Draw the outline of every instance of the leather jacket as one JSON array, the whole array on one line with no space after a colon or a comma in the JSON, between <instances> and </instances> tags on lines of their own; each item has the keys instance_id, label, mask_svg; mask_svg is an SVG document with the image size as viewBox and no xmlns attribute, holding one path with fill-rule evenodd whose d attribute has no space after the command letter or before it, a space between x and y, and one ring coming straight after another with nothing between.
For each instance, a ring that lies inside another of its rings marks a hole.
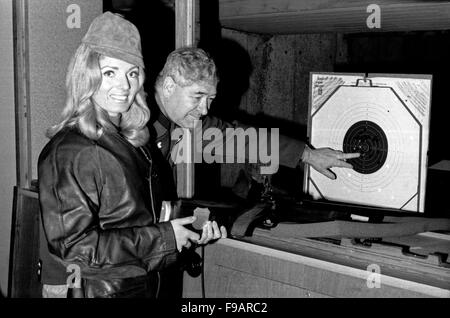
<instances>
[{"instance_id":1,"label":"leather jacket","mask_svg":"<svg viewBox=\"0 0 450 318\"><path fill-rule=\"evenodd\" d=\"M91 297L126 297L128 290L131 294L156 296L159 285L158 271L166 268L177 261L178 254L174 232L170 222L158 223L158 217L161 206L157 168L151 154L152 150L145 147L136 148L132 145L116 131L107 128L99 140L90 140L75 128L65 128L55 135L44 148L39 157L38 166L39 194L42 222L50 253L62 264L67 267L72 264L79 266L83 285L86 289L85 295Z\"/></svg>"}]
</instances>

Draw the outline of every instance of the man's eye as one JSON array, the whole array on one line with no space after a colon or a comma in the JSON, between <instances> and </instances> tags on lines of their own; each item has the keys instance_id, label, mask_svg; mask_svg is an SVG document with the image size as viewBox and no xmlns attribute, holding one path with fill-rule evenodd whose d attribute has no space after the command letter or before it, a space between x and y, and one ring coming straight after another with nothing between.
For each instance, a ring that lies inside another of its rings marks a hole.
<instances>
[{"instance_id":1,"label":"man's eye","mask_svg":"<svg viewBox=\"0 0 450 318\"><path fill-rule=\"evenodd\" d=\"M110 70L106 71L103 73L105 75L103 76L112 77L114 76L114 72Z\"/></svg>"}]
</instances>

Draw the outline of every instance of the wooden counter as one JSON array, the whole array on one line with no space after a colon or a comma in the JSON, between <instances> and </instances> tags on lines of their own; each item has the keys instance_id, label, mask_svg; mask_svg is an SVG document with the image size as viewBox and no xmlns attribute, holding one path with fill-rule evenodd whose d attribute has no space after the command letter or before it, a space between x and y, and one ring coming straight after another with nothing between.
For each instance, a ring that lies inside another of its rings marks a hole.
<instances>
[{"instance_id":1,"label":"wooden counter","mask_svg":"<svg viewBox=\"0 0 450 318\"><path fill-rule=\"evenodd\" d=\"M288 240L271 237L268 230L256 230L253 236L243 240L223 239L204 248L204 279L205 297L210 298L231 298L236 297L249 298L258 297L267 298L296 297L294 298L316 297L450 297L450 269L447 264L441 265L415 257L397 257L391 249L384 254L378 250L371 252L368 248L339 245L308 239L300 240L296 239ZM194 278L186 274L184 278L183 297L202 297L201 276ZM438 239L448 248L449 241L442 237ZM201 248L196 251L201 255ZM379 275L372 270L379 271Z\"/></svg>"}]
</instances>

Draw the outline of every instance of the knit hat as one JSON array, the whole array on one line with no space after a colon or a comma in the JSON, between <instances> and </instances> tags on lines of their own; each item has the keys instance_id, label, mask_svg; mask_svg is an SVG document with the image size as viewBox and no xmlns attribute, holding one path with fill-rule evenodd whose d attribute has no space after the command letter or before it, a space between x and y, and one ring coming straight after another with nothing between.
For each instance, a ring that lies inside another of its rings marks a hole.
<instances>
[{"instance_id":1,"label":"knit hat","mask_svg":"<svg viewBox=\"0 0 450 318\"><path fill-rule=\"evenodd\" d=\"M94 51L109 57L116 58L137 66L144 68L144 64L141 49L141 41L139 32L135 25L118 15L109 12L105 12L93 20L86 34L82 39L82 43L88 44Z\"/></svg>"}]
</instances>

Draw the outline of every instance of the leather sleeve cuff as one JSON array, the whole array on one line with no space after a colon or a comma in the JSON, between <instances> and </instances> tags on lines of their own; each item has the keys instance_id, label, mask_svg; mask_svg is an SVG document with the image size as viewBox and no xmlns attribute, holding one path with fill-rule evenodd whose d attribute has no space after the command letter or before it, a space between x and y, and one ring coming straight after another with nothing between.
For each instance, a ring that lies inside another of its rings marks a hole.
<instances>
[{"instance_id":1,"label":"leather sleeve cuff","mask_svg":"<svg viewBox=\"0 0 450 318\"><path fill-rule=\"evenodd\" d=\"M157 224L160 228L161 234L161 240L163 247L162 249L168 252L178 252L177 248L175 235L173 229L173 228L170 222L162 222Z\"/></svg>"}]
</instances>

